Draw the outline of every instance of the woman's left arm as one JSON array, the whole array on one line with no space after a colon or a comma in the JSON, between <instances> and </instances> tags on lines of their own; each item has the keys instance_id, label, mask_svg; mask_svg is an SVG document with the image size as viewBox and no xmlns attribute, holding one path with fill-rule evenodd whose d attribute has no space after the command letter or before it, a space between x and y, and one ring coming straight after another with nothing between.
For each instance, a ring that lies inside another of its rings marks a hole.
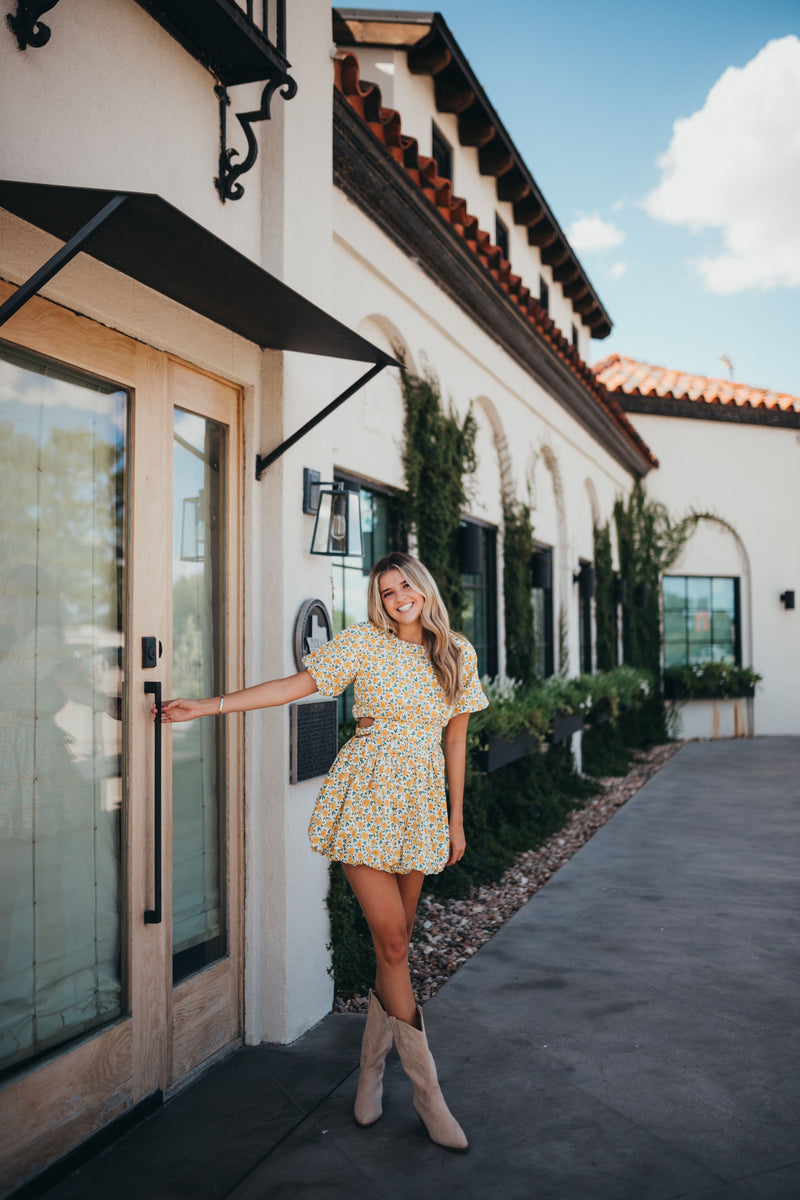
<instances>
[{"instance_id":1,"label":"woman's left arm","mask_svg":"<svg viewBox=\"0 0 800 1200\"><path fill-rule=\"evenodd\" d=\"M453 717L446 726L444 737L444 753L449 795L449 827L450 853L447 865L451 865L460 860L465 852L465 841L463 825L463 803L466 751L466 738L470 713L462 713Z\"/></svg>"}]
</instances>

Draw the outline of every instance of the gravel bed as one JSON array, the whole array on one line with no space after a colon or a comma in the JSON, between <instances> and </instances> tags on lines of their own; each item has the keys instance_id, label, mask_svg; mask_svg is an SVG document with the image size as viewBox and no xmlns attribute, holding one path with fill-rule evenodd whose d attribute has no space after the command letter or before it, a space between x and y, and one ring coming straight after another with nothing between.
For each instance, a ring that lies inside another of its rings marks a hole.
<instances>
[{"instance_id":1,"label":"gravel bed","mask_svg":"<svg viewBox=\"0 0 800 1200\"><path fill-rule=\"evenodd\" d=\"M520 908L529 900L578 849L664 765L684 743L677 741L634 754L634 767L626 776L598 779L598 794L569 815L565 826L536 849L519 854L497 883L472 888L466 898L439 900L426 895L422 897L417 913L414 937L409 954L412 984L419 1003L423 1004ZM346 1000L337 997L333 1007L335 1012L366 1012L367 996L356 996Z\"/></svg>"}]
</instances>

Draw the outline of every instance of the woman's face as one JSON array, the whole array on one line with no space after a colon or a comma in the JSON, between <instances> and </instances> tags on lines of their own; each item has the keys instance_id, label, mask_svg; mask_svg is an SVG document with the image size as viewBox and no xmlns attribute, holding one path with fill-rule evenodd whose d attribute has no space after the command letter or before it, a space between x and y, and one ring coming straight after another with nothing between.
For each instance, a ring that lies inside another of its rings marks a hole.
<instances>
[{"instance_id":1,"label":"woman's face","mask_svg":"<svg viewBox=\"0 0 800 1200\"><path fill-rule=\"evenodd\" d=\"M397 625L401 631L420 624L425 597L411 586L397 569L391 569L381 575L379 579L380 596L386 613Z\"/></svg>"}]
</instances>

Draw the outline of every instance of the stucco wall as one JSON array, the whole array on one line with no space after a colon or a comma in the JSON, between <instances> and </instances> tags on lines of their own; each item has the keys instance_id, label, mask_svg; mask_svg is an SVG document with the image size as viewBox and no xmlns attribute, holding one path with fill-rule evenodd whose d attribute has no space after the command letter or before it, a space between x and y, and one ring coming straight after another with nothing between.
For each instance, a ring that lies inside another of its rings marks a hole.
<instances>
[{"instance_id":1,"label":"stucco wall","mask_svg":"<svg viewBox=\"0 0 800 1200\"><path fill-rule=\"evenodd\" d=\"M664 503L675 518L692 510L712 514L726 523L704 522L693 537L671 574L739 575L741 582L743 663L764 676L753 703L755 733L775 735L800 733L800 677L795 665L800 661L800 609L788 612L778 599L784 591L794 589L800 598L800 545L796 530L796 515L800 507L800 437L797 430L699 420L631 414L630 419L660 460L661 466L647 478L648 494Z\"/></svg>"},{"instance_id":2,"label":"stucco wall","mask_svg":"<svg viewBox=\"0 0 800 1200\"><path fill-rule=\"evenodd\" d=\"M563 604L568 614L570 665L578 671L578 594L572 577L580 558L593 559L593 495L597 518L603 523L612 516L615 497L629 493L632 478L576 421L455 304L355 205L338 191L334 194L335 272L345 306L340 315L353 326L366 317L395 332L395 340L407 348L418 371L427 363L439 377L443 395L462 416L472 401L479 419L478 468L468 514L501 526L502 490L507 479L511 497L533 503L536 539L556 547L555 612ZM398 477L400 407L382 429L348 429L346 438L334 434L336 465L384 484L394 484ZM501 465L497 449L498 435L508 454Z\"/></svg>"}]
</instances>

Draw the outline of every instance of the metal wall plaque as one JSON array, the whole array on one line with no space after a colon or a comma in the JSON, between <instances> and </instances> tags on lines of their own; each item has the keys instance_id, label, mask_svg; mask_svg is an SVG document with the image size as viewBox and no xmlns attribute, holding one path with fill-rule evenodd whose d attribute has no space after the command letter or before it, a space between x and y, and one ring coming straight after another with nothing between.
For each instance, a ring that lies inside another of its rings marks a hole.
<instances>
[{"instance_id":1,"label":"metal wall plaque","mask_svg":"<svg viewBox=\"0 0 800 1200\"><path fill-rule=\"evenodd\" d=\"M336 698L290 704L290 782L293 784L326 775L338 752L338 708Z\"/></svg>"},{"instance_id":2,"label":"metal wall plaque","mask_svg":"<svg viewBox=\"0 0 800 1200\"><path fill-rule=\"evenodd\" d=\"M309 599L303 603L296 619L294 634L294 645L295 659L298 671L303 671L302 658L308 653L329 641L332 636L332 621L323 600Z\"/></svg>"}]
</instances>

